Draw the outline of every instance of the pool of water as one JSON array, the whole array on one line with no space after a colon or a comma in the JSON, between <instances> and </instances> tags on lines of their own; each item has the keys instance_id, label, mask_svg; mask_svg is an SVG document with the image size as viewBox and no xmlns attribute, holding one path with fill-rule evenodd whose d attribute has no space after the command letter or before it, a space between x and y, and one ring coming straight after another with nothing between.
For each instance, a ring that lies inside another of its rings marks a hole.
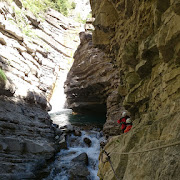
<instances>
[{"instance_id":1,"label":"pool of water","mask_svg":"<svg viewBox=\"0 0 180 180\"><path fill-rule=\"evenodd\" d=\"M51 118L55 124L58 124L60 126L69 125L67 124L78 125L83 125L100 126L98 127L103 126L106 120L106 115L104 114L74 114L73 115L72 110L68 109L63 109L63 110L51 113L50 114Z\"/></svg>"}]
</instances>

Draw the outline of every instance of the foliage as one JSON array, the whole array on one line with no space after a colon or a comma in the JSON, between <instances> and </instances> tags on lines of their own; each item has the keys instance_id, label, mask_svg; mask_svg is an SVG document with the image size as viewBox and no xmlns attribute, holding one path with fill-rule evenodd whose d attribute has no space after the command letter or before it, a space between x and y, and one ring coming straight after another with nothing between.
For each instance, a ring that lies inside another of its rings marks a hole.
<instances>
[{"instance_id":1,"label":"foliage","mask_svg":"<svg viewBox=\"0 0 180 180\"><path fill-rule=\"evenodd\" d=\"M80 13L78 13L75 20L78 22L82 23L83 24L87 23L86 22L86 20L83 20Z\"/></svg>"},{"instance_id":2,"label":"foliage","mask_svg":"<svg viewBox=\"0 0 180 180\"><path fill-rule=\"evenodd\" d=\"M38 20L40 18L42 21L44 18L44 13L50 8L54 9L62 13L63 15L68 16L69 12L74 9L76 8L76 3L70 0L21 0L23 7L22 9L18 8L19 7L12 5L14 4L13 1L15 0L0 0L0 2L3 1L8 2L12 7L14 11L15 15L15 20L9 18L8 20L12 23L17 25L26 36L32 37L36 36L36 35L31 27L28 22L28 20L26 16L27 12L26 12L27 10L31 12L35 15ZM78 21L81 21L81 19L79 18L80 20Z\"/></svg>"},{"instance_id":3,"label":"foliage","mask_svg":"<svg viewBox=\"0 0 180 180\"><path fill-rule=\"evenodd\" d=\"M3 81L7 80L7 78L3 70L0 68L0 80L4 80Z\"/></svg>"},{"instance_id":4,"label":"foliage","mask_svg":"<svg viewBox=\"0 0 180 180\"><path fill-rule=\"evenodd\" d=\"M92 17L92 12L91 12L87 15L87 19L91 19Z\"/></svg>"},{"instance_id":5,"label":"foliage","mask_svg":"<svg viewBox=\"0 0 180 180\"><path fill-rule=\"evenodd\" d=\"M71 8L74 9L76 8L76 3L74 2L71 3Z\"/></svg>"},{"instance_id":6,"label":"foliage","mask_svg":"<svg viewBox=\"0 0 180 180\"><path fill-rule=\"evenodd\" d=\"M13 24L18 26L24 34L30 37L32 37L36 36L32 29L28 23L28 20L26 16L24 11L16 6L13 6L12 4L12 6L15 16L14 15L15 19L13 19L9 18L8 20Z\"/></svg>"},{"instance_id":7,"label":"foliage","mask_svg":"<svg viewBox=\"0 0 180 180\"><path fill-rule=\"evenodd\" d=\"M68 16L70 8L71 10L72 8L72 4L70 4L69 0L53 0L55 4L56 9L63 14L63 15Z\"/></svg>"},{"instance_id":8,"label":"foliage","mask_svg":"<svg viewBox=\"0 0 180 180\"><path fill-rule=\"evenodd\" d=\"M55 3L51 1L53 0L22 0L23 7L24 7L30 11L37 17L41 16L41 14L42 14L49 8L55 8Z\"/></svg>"},{"instance_id":9,"label":"foliage","mask_svg":"<svg viewBox=\"0 0 180 180\"><path fill-rule=\"evenodd\" d=\"M76 8L76 3L74 2L70 2L70 0L21 0L22 3L24 8L28 9L30 11L37 17L41 16L41 12L42 14L49 8L51 8L56 10L60 12L64 15L66 16L68 15L70 10ZM13 0L0 0L0 2L3 1L5 1L11 4Z\"/></svg>"}]
</instances>

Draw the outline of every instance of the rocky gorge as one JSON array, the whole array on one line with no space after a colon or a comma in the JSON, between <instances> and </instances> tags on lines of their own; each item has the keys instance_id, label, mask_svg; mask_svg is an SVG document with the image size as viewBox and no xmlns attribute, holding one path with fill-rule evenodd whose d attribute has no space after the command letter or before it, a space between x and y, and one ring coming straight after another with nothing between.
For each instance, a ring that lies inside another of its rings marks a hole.
<instances>
[{"instance_id":1,"label":"rocky gorge","mask_svg":"<svg viewBox=\"0 0 180 180\"><path fill-rule=\"evenodd\" d=\"M75 61L68 75L65 85L65 92L67 95L67 102L69 107L78 112L96 112L106 114L107 119L103 129L104 133L110 137L107 144L104 149L110 155L111 163L107 161L107 157L102 151L99 158L100 161L98 174L101 180L114 180L118 179L131 180L150 180L154 179L159 180L170 179L179 180L180 160L179 152L180 148L180 111L179 107L180 103L180 84L179 80L180 72L180 0L156 0L152 1L140 0L111 0L101 0L103 1L90 0L92 9L92 14L95 19L93 23L95 29L92 34L85 32L80 34L81 42L74 56ZM125 134L119 135L120 131L117 122L123 110L127 110L130 114L133 121L133 126L132 130Z\"/></svg>"},{"instance_id":2,"label":"rocky gorge","mask_svg":"<svg viewBox=\"0 0 180 180\"><path fill-rule=\"evenodd\" d=\"M52 121L48 113L51 109L50 100L61 75L70 67L73 52L79 43L77 36L80 28L80 24L68 19L53 9L49 9L43 16L43 18L39 18L23 7L22 1L16 0L10 4L6 1L0 1L0 66L1 70L0 81L0 165L0 179L41 179L47 172L43 170L61 148L59 143L62 132L57 125L53 125ZM23 21L27 24L22 24Z\"/></svg>"},{"instance_id":3,"label":"rocky gorge","mask_svg":"<svg viewBox=\"0 0 180 180\"><path fill-rule=\"evenodd\" d=\"M67 107L72 109L79 114L95 114L106 115L106 122L103 127L103 131L107 138L107 142L99 157L99 168L98 175L101 180L115 180L119 179L128 180L179 180L180 160L179 152L180 148L180 84L179 80L180 72L180 0L154 0L150 1L144 0L90 0L92 10L94 30L79 33L80 24L66 18L56 11L50 9L40 19L24 8L21 0L15 0L10 4L5 1L0 1L0 127L0 179L41 179L49 175L48 165L54 158L56 153L62 148L67 148L65 141L65 135L71 131L82 138L79 131L65 127L59 128L52 120L48 113L51 109L50 101L63 72L68 70L73 53L79 43L78 34L80 38L80 43L74 55L74 62L69 72L64 86L67 97ZM79 156L75 157L70 162L76 167L69 172L71 179L88 179L89 171L87 165L87 155L83 153ZM117 121L124 110L128 111L133 121L133 128L127 133L119 135L120 131ZM55 171L55 176L62 172L58 167L59 162L64 167L63 160L74 154L74 151L67 154L62 150ZM72 139L72 148L76 143L76 139ZM84 176L77 169L84 169ZM23 19L26 24L18 24ZM96 143L91 146L98 146Z\"/></svg>"}]
</instances>

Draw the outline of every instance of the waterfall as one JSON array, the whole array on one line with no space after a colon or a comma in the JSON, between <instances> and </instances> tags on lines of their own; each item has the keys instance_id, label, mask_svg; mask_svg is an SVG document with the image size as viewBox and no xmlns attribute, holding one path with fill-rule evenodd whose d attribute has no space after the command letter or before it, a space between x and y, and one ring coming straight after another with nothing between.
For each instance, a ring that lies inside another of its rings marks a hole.
<instances>
[{"instance_id":1,"label":"waterfall","mask_svg":"<svg viewBox=\"0 0 180 180\"><path fill-rule=\"evenodd\" d=\"M63 147L57 155L56 153L55 161L51 164L49 168L50 173L48 177L42 180L70 180L81 179L81 175L83 180L99 180L99 177L97 176L98 168L98 159L100 151L100 143L103 139L101 128L97 128L104 123L105 117L103 117L92 115L73 115L71 109L64 109L64 104L66 99L63 86L66 79L66 73L62 72L52 98L51 97L52 111L49 113L53 122L53 123L58 125L60 130L62 130L62 134L59 138L59 143L64 137L65 143ZM80 156L84 155L84 153L87 157L88 161L85 165L78 162L74 164L74 160ZM86 144L85 138L89 140L91 145ZM75 132L79 132L79 135L75 135ZM84 173L88 175L84 177Z\"/></svg>"},{"instance_id":2,"label":"waterfall","mask_svg":"<svg viewBox=\"0 0 180 180\"><path fill-rule=\"evenodd\" d=\"M64 83L66 79L68 71L69 70L60 70L57 80L54 90L53 94L51 98L50 103L52 105L52 109L50 113L52 113L63 110L66 99L66 96L64 92Z\"/></svg>"}]
</instances>

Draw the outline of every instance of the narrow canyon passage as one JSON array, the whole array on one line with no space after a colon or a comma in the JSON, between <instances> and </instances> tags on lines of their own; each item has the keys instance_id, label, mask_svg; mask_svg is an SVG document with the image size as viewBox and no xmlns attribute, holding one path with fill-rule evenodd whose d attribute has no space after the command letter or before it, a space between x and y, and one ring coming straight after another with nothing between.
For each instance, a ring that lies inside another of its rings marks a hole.
<instances>
[{"instance_id":1,"label":"narrow canyon passage","mask_svg":"<svg viewBox=\"0 0 180 180\"><path fill-rule=\"evenodd\" d=\"M166 180L179 180L180 161L180 78L180 0L155 0L151 1L143 0L57 0L0 0L0 7L0 180L88 180ZM100 141L106 142L103 151L99 148ZM121 119L124 111L128 114L129 118ZM127 133L123 126L132 128ZM110 156L111 161L107 161L107 155Z\"/></svg>"},{"instance_id":2,"label":"narrow canyon passage","mask_svg":"<svg viewBox=\"0 0 180 180\"><path fill-rule=\"evenodd\" d=\"M44 20L36 16L29 12L26 12L28 8L24 1L0 1L0 54L1 68L0 81L1 85L0 90L0 129L1 133L0 148L0 179L41 179L45 177L56 180L59 173L66 174L65 178L69 180L70 176L75 179L83 175L78 175L79 172L69 174L67 170L63 172L63 167L58 169L55 176L50 175L57 164L55 159L54 163L51 163L57 153L67 153L67 162L71 163L71 160L85 152L89 163L86 162L86 169L84 177L91 179L98 179L97 175L98 155L100 150L99 141L102 136L102 126L105 121L105 114L96 116L83 114L72 115L72 110L68 109L64 109L65 100L64 89L64 82L73 60L73 54L79 44L79 32L84 29L82 24L66 17L53 9L49 9L42 15ZM82 135L75 140L75 136L73 135L76 131ZM93 145L85 143L84 138L89 140ZM75 154L68 160L68 154ZM71 149L76 146L76 154ZM76 166L83 165L80 163L76 163ZM83 8L78 5L78 9ZM61 175L58 179L63 179ZM53 164L53 168L49 165ZM77 126L72 127L72 124ZM72 141L71 145L69 141Z\"/></svg>"}]
</instances>

